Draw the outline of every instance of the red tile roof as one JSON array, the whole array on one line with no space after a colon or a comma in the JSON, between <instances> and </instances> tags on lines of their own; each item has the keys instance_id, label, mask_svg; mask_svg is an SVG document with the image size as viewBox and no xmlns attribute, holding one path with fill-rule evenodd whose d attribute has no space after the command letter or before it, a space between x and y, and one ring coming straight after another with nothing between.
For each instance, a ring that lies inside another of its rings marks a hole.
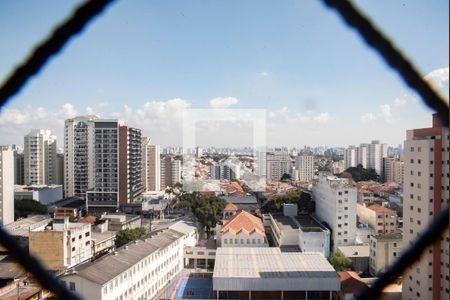
<instances>
[{"instance_id":1,"label":"red tile roof","mask_svg":"<svg viewBox=\"0 0 450 300\"><path fill-rule=\"evenodd\" d=\"M393 212L393 210L389 208L381 206L377 204L375 204L368 207L368 209L370 209L376 212Z\"/></svg>"},{"instance_id":2,"label":"red tile roof","mask_svg":"<svg viewBox=\"0 0 450 300\"><path fill-rule=\"evenodd\" d=\"M227 232L231 232L235 234L240 233L238 232L244 231L249 234L250 234L256 231L264 235L265 233L264 227L261 219L245 211L241 211L235 215L234 215L227 220L223 225L220 231L223 234Z\"/></svg>"},{"instance_id":3,"label":"red tile roof","mask_svg":"<svg viewBox=\"0 0 450 300\"><path fill-rule=\"evenodd\" d=\"M237 211L238 209L238 208L235 204L231 203L229 203L225 206L224 211Z\"/></svg>"},{"instance_id":4,"label":"red tile roof","mask_svg":"<svg viewBox=\"0 0 450 300\"><path fill-rule=\"evenodd\" d=\"M93 223L95 222L97 218L94 216L88 216L80 220L81 223Z\"/></svg>"},{"instance_id":5,"label":"red tile roof","mask_svg":"<svg viewBox=\"0 0 450 300\"><path fill-rule=\"evenodd\" d=\"M341 288L341 292L345 293L346 294L350 294L348 293L354 294L359 292L366 287L366 285L361 279L358 275L357 273L350 271L346 271L342 272L338 272L339 276L340 276Z\"/></svg>"}]
</instances>

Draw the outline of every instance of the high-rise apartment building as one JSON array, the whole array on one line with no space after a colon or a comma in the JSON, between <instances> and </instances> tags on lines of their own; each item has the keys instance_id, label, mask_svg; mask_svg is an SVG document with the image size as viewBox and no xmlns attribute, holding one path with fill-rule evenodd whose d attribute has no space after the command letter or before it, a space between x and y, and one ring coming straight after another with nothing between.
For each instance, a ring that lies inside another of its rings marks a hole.
<instances>
[{"instance_id":1,"label":"high-rise apartment building","mask_svg":"<svg viewBox=\"0 0 450 300\"><path fill-rule=\"evenodd\" d=\"M142 193L142 185L141 170L142 166L141 147L141 130L122 125L120 125L119 128L119 201L121 205L135 201L133 200Z\"/></svg>"},{"instance_id":2,"label":"high-rise apartment building","mask_svg":"<svg viewBox=\"0 0 450 300\"><path fill-rule=\"evenodd\" d=\"M314 177L314 156L310 155L300 155L296 157L295 163L295 167L298 172L298 180L303 181L309 181L313 179Z\"/></svg>"},{"instance_id":3,"label":"high-rise apartment building","mask_svg":"<svg viewBox=\"0 0 450 300\"><path fill-rule=\"evenodd\" d=\"M181 182L181 172L182 168L181 165L181 161L176 159L172 156L168 155L166 155L163 159L161 163L161 182L162 188L171 187L173 187L177 182Z\"/></svg>"},{"instance_id":4,"label":"high-rise apartment building","mask_svg":"<svg viewBox=\"0 0 450 300\"><path fill-rule=\"evenodd\" d=\"M289 174L291 171L291 160L289 155L287 152L277 149L272 153L267 153L266 158L266 172L267 180L279 181L284 174Z\"/></svg>"},{"instance_id":5,"label":"high-rise apartment building","mask_svg":"<svg viewBox=\"0 0 450 300\"><path fill-rule=\"evenodd\" d=\"M351 167L356 167L358 162L358 154L357 147L353 146L349 146L344 152L344 168L347 169Z\"/></svg>"},{"instance_id":6,"label":"high-rise apartment building","mask_svg":"<svg viewBox=\"0 0 450 300\"><path fill-rule=\"evenodd\" d=\"M86 197L88 210L113 211L118 210L120 205L133 201L142 191L141 168L141 130L122 125L115 119L99 119L95 116L84 116L66 120L65 127L65 197Z\"/></svg>"},{"instance_id":7,"label":"high-rise apartment building","mask_svg":"<svg viewBox=\"0 0 450 300\"><path fill-rule=\"evenodd\" d=\"M383 158L383 181L386 182L395 182L401 185L403 184L404 176L404 162L394 158L386 157L387 158Z\"/></svg>"},{"instance_id":8,"label":"high-rise apartment building","mask_svg":"<svg viewBox=\"0 0 450 300\"><path fill-rule=\"evenodd\" d=\"M374 140L369 144L362 144L358 147L353 146L349 146L344 152L344 165L346 169L350 167L355 167L360 164L365 168L370 168L375 170L379 175L383 177L382 170L383 172L383 158L387 157L387 145L379 142L381 141Z\"/></svg>"},{"instance_id":9,"label":"high-rise apartment building","mask_svg":"<svg viewBox=\"0 0 450 300\"><path fill-rule=\"evenodd\" d=\"M335 177L323 172L319 172L318 179L314 180L312 190L312 196L316 204L316 215L322 222L326 222L331 229L332 233L332 239L334 242L334 249L339 246L352 245L355 243L356 235L356 214L357 188L350 184L348 179Z\"/></svg>"},{"instance_id":10,"label":"high-rise apartment building","mask_svg":"<svg viewBox=\"0 0 450 300\"><path fill-rule=\"evenodd\" d=\"M10 146L0 146L0 225L5 225L14 222L14 156L13 151Z\"/></svg>"},{"instance_id":11,"label":"high-rise apartment building","mask_svg":"<svg viewBox=\"0 0 450 300\"><path fill-rule=\"evenodd\" d=\"M380 142L376 140L371 142L371 144L369 144L369 155L368 168L374 169L375 170L377 174L381 175L382 178L383 176L382 172L383 164L383 158L388 156L387 155L387 145L385 144L380 143Z\"/></svg>"},{"instance_id":12,"label":"high-rise apartment building","mask_svg":"<svg viewBox=\"0 0 450 300\"><path fill-rule=\"evenodd\" d=\"M407 248L427 227L432 220L444 209L449 209L449 131L448 124L442 124L437 115L433 115L433 127L408 130L403 152L405 165L404 182L404 207L403 211L404 227L404 244ZM403 276L402 299L440 299L445 300L450 298L449 275L449 230L446 229L440 239L427 249L422 256L419 262L411 266Z\"/></svg>"},{"instance_id":13,"label":"high-rise apartment building","mask_svg":"<svg viewBox=\"0 0 450 300\"><path fill-rule=\"evenodd\" d=\"M24 185L24 159L23 148L13 147L14 159L14 184L20 185Z\"/></svg>"},{"instance_id":14,"label":"high-rise apartment building","mask_svg":"<svg viewBox=\"0 0 450 300\"><path fill-rule=\"evenodd\" d=\"M161 191L161 170L160 149L160 145L152 145L150 142L150 138L146 137L142 137L141 142L142 160L141 175L143 187L143 191Z\"/></svg>"},{"instance_id":15,"label":"high-rise apartment building","mask_svg":"<svg viewBox=\"0 0 450 300\"><path fill-rule=\"evenodd\" d=\"M50 130L37 129L32 131L24 137L24 183L27 185L36 185L34 184L43 185L54 184L56 175L56 153L57 149L56 136L52 135Z\"/></svg>"},{"instance_id":16,"label":"high-rise apartment building","mask_svg":"<svg viewBox=\"0 0 450 300\"><path fill-rule=\"evenodd\" d=\"M95 125L94 121L99 118L95 116L79 116L65 121L65 125L64 164L64 193L65 197L71 197L75 196L84 198L87 190L94 186L94 141Z\"/></svg>"}]
</instances>

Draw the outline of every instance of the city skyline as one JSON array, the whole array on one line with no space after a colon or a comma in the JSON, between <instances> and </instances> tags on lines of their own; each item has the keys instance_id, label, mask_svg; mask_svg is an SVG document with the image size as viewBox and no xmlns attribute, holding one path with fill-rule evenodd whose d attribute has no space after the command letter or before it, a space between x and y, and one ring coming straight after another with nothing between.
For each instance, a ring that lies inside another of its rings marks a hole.
<instances>
[{"instance_id":1,"label":"city skyline","mask_svg":"<svg viewBox=\"0 0 450 300\"><path fill-rule=\"evenodd\" d=\"M133 126L141 128L144 136L150 136L153 143L164 146L181 144L181 110L188 108L267 108L267 145L299 146L306 145L316 146L323 145L345 147L367 141L367 136L394 145L403 144L406 129L425 127L429 124L431 112L371 50L332 13L315 2L286 2L275 5L269 2L259 2L257 11L254 2L243 3L229 2L216 7L200 1L174 6L163 3L130 3L125 1L113 5L103 17L95 20L84 34L73 40L71 45L2 110L0 114L1 144L21 144L23 135L35 128L50 129L62 141L64 119L94 113L106 118L118 118ZM358 1L358 5L385 31L412 60L423 74L448 98L448 2L442 1L397 3ZM1 2L0 27L8 43L0 51L0 78L5 78L8 71L28 53L32 44L44 38L50 28L62 20L74 6L75 1L60 3L42 1L38 4L33 3Z\"/></svg>"}]
</instances>

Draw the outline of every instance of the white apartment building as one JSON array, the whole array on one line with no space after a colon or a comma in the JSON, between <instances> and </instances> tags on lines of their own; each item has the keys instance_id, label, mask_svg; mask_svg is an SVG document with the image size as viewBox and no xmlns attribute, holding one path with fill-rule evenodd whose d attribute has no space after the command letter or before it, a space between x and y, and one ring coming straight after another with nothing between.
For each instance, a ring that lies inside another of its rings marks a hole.
<instances>
[{"instance_id":1,"label":"white apartment building","mask_svg":"<svg viewBox=\"0 0 450 300\"><path fill-rule=\"evenodd\" d=\"M357 150L357 164L361 164L363 167L364 168L368 168L369 162L369 144L360 144L360 145Z\"/></svg>"},{"instance_id":2,"label":"white apartment building","mask_svg":"<svg viewBox=\"0 0 450 300\"><path fill-rule=\"evenodd\" d=\"M152 145L150 142L150 138L146 137L142 137L142 182L144 191L161 191L161 172L160 149L160 145Z\"/></svg>"},{"instance_id":3,"label":"white apartment building","mask_svg":"<svg viewBox=\"0 0 450 300\"><path fill-rule=\"evenodd\" d=\"M385 144L380 143L380 141L374 140L376 141L372 141L369 145L369 155L368 168L374 169L379 175L383 176L382 172L383 164L383 158L387 157L387 145Z\"/></svg>"},{"instance_id":4,"label":"white apartment building","mask_svg":"<svg viewBox=\"0 0 450 300\"><path fill-rule=\"evenodd\" d=\"M326 222L332 230L332 239L334 244L333 248L345 245L354 245L356 236L356 213L357 191L356 187L350 184L348 179L334 177L324 172L320 172L318 179L313 182L312 192L312 196L316 204L316 215L322 222Z\"/></svg>"},{"instance_id":5,"label":"white apartment building","mask_svg":"<svg viewBox=\"0 0 450 300\"><path fill-rule=\"evenodd\" d=\"M36 129L24 136L24 182L26 185L43 184L54 184L57 176L56 163L57 147L56 136L52 135L50 130Z\"/></svg>"},{"instance_id":6,"label":"white apartment building","mask_svg":"<svg viewBox=\"0 0 450 300\"><path fill-rule=\"evenodd\" d=\"M144 238L128 244L105 256L93 262L77 267L74 272L61 277L70 290L74 291L87 300L132 299L157 299L157 296L163 294L167 298L166 290L169 285L174 283L179 276L184 266L183 256L184 250L184 234L172 229L167 229L155 234L151 234Z\"/></svg>"},{"instance_id":7,"label":"white apartment building","mask_svg":"<svg viewBox=\"0 0 450 300\"><path fill-rule=\"evenodd\" d=\"M295 163L295 167L298 172L298 180L303 181L309 181L313 179L314 177L314 156L310 155L300 155L296 157Z\"/></svg>"},{"instance_id":8,"label":"white apartment building","mask_svg":"<svg viewBox=\"0 0 450 300\"><path fill-rule=\"evenodd\" d=\"M30 229L29 236L29 250L30 254L34 255L42 262L44 266L50 270L57 271L68 269L88 260L92 257L91 234L91 227L90 223L70 223L68 217L61 219L54 219L52 226L41 227L34 229Z\"/></svg>"},{"instance_id":9,"label":"white apartment building","mask_svg":"<svg viewBox=\"0 0 450 300\"><path fill-rule=\"evenodd\" d=\"M14 222L14 154L12 148L8 146L2 146L0 149L0 225L6 225L10 223Z\"/></svg>"},{"instance_id":10,"label":"white apartment building","mask_svg":"<svg viewBox=\"0 0 450 300\"><path fill-rule=\"evenodd\" d=\"M369 144L362 144L358 147L353 146L349 146L344 152L344 163L345 169L352 167L356 167L359 163L365 168L370 168L374 169L378 174L382 176L383 166L383 158L387 157L387 145L379 142L381 141L374 140Z\"/></svg>"},{"instance_id":11,"label":"white apartment building","mask_svg":"<svg viewBox=\"0 0 450 300\"><path fill-rule=\"evenodd\" d=\"M95 126L94 120L99 119L95 116L92 115L88 116L81 116L65 120L64 143L64 193L65 197L85 197L86 191L94 186L94 140Z\"/></svg>"},{"instance_id":12,"label":"white apartment building","mask_svg":"<svg viewBox=\"0 0 450 300\"><path fill-rule=\"evenodd\" d=\"M291 170L291 160L289 154L285 152L280 151L276 151L273 153L268 153L266 156L266 174L267 180L275 181L279 181L285 173L289 174Z\"/></svg>"},{"instance_id":13,"label":"white apartment building","mask_svg":"<svg viewBox=\"0 0 450 300\"><path fill-rule=\"evenodd\" d=\"M356 147L354 146L349 146L344 152L344 168L347 169L351 167L356 167L358 162L358 152Z\"/></svg>"},{"instance_id":14,"label":"white apartment building","mask_svg":"<svg viewBox=\"0 0 450 300\"><path fill-rule=\"evenodd\" d=\"M449 131L448 124L442 124L437 116L433 114L433 124L431 128L412 129L407 131L407 137L404 143L404 160L405 164L403 216L404 222L403 236L405 248L409 246L427 227L434 217L440 213L442 209L448 209L449 201ZM419 262L408 268L403 277L402 294L402 299L449 299L450 295L449 278L449 230L445 230L441 238L425 251Z\"/></svg>"}]
</instances>

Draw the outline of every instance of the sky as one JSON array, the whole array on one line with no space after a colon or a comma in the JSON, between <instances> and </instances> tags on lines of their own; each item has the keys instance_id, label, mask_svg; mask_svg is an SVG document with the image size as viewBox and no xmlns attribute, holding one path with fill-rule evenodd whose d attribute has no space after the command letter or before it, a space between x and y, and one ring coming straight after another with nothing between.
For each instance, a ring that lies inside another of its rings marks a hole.
<instances>
[{"instance_id":1,"label":"sky","mask_svg":"<svg viewBox=\"0 0 450 300\"><path fill-rule=\"evenodd\" d=\"M236 1L166 1L122 0L111 5L102 16L95 19L82 34L76 37L0 111L0 144L23 144L23 136L35 128L50 129L57 135L59 146L63 146L63 120L79 115L95 114L105 118L116 118L141 129L154 143L162 145L182 145L182 110L199 108L224 109L266 109L267 145L295 147L310 146L345 146L378 140L394 145L403 144L407 129L431 126L431 111L423 105L414 91L408 88L394 71L387 67L377 53L367 47L355 31L348 29L336 13L324 7L320 1L266 1L262 0ZM354 1L415 64L422 75L447 99L449 94L449 3L445 0L373 1ZM45 38L51 29L69 15L79 1L28 1L2 0L0 4L0 82L6 78L16 64L24 60L33 46ZM253 130L262 130L248 124L245 134L235 134L239 128L222 122L224 128L202 126L204 133L199 139L200 144L240 146L249 144Z\"/></svg>"}]
</instances>

